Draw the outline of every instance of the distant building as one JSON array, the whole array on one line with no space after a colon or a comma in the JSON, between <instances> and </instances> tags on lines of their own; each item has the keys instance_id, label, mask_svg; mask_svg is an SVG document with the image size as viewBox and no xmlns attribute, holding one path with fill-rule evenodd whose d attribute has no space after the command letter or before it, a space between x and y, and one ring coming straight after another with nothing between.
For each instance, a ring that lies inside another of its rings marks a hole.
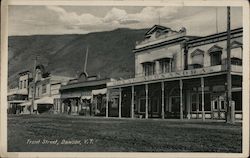
<instances>
[{"instance_id":1,"label":"distant building","mask_svg":"<svg viewBox=\"0 0 250 158\"><path fill-rule=\"evenodd\" d=\"M67 85L63 85L60 89L61 97L61 101L62 105L59 108L61 113L67 113L73 115L85 115L89 116L100 115L105 115L106 95L106 83L111 81L111 79L101 79L96 76L88 76L87 73L82 73L78 78L70 81Z\"/></svg>"},{"instance_id":2,"label":"distant building","mask_svg":"<svg viewBox=\"0 0 250 158\"><path fill-rule=\"evenodd\" d=\"M20 73L19 74L18 87L17 87L13 89L9 89L8 92L8 97L7 95L8 103L8 113L11 114L23 114L28 113L29 109L21 104L25 102L29 99L28 98L29 84L31 76L31 74L29 71L25 71Z\"/></svg>"},{"instance_id":3,"label":"distant building","mask_svg":"<svg viewBox=\"0 0 250 158\"><path fill-rule=\"evenodd\" d=\"M36 110L38 113L49 112L53 113L57 111L55 109L60 103L60 94L59 90L62 84L67 84L67 82L73 78L68 77L51 75L50 73L46 72L44 66L42 65L37 65L35 70L35 74L34 76L28 71L24 71L26 72L19 73L19 84L18 88L10 90L9 91L8 93L9 113L22 114L28 114L32 113ZM34 102L31 101L34 99ZM35 86L35 90L34 92L34 88ZM33 108L34 111L31 110ZM32 78L35 77L34 79Z\"/></svg>"},{"instance_id":4,"label":"distant building","mask_svg":"<svg viewBox=\"0 0 250 158\"><path fill-rule=\"evenodd\" d=\"M185 27L179 31L175 31L167 27L156 25L145 34L143 41L137 43L133 51L135 54L135 77L130 79L114 81L107 83L109 104L106 105L106 116L128 117L161 118L199 119L203 118L208 119L225 119L226 115L226 86L227 78L226 60L227 54L226 49L227 33L223 32L202 37L187 36ZM232 87L232 98L235 104L235 119L242 119L242 32L242 28L231 30ZM110 112L111 108L115 113Z\"/></svg>"}]
</instances>

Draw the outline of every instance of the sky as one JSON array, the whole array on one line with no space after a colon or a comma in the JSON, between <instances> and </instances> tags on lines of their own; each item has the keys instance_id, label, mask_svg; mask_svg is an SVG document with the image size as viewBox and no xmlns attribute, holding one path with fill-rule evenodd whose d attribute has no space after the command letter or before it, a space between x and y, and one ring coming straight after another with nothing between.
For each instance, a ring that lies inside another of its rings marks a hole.
<instances>
[{"instance_id":1,"label":"sky","mask_svg":"<svg viewBox=\"0 0 250 158\"><path fill-rule=\"evenodd\" d=\"M218 32L226 31L226 21L227 17L226 12L227 12L226 7L204 7L190 6L180 7L168 6L164 7L134 6L9 6L9 28L8 32L10 36L19 35L31 35L44 34L48 35L59 34L85 34L93 32L108 31L120 28L129 28L134 29L149 28L157 24L171 28L174 30L179 31L182 27L186 27L188 35L201 36L216 33L218 27ZM242 27L242 7L231 7L231 29Z\"/></svg>"}]
</instances>

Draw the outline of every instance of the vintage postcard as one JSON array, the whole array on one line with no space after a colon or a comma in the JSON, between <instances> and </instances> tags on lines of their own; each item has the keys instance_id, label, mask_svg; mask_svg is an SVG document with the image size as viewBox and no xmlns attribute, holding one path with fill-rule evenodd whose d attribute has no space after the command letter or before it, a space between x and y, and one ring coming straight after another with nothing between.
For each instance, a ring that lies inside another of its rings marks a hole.
<instances>
[{"instance_id":1,"label":"vintage postcard","mask_svg":"<svg viewBox=\"0 0 250 158\"><path fill-rule=\"evenodd\" d=\"M170 1L166 0L152 1L131 1L127 0L121 1L51 0L4 0L1 5L1 157L156 157L248 157L249 153L249 2L242 0L231 0L212 1L190 0Z\"/></svg>"}]
</instances>

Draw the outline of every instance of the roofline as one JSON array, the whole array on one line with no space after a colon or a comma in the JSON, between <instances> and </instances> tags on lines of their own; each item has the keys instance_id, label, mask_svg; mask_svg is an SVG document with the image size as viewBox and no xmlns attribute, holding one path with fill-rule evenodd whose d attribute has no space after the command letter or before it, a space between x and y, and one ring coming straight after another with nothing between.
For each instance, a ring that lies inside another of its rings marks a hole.
<instances>
[{"instance_id":1,"label":"roofline","mask_svg":"<svg viewBox=\"0 0 250 158\"><path fill-rule=\"evenodd\" d=\"M84 81L72 83L66 85L62 85L60 89L61 90L65 90L78 88L89 87L95 86L104 85L108 82L109 82L112 80L109 78L105 79L95 80L85 81ZM103 82L101 83L100 83L92 85L86 85L80 86L77 84L90 83L94 83L96 82Z\"/></svg>"},{"instance_id":2,"label":"roofline","mask_svg":"<svg viewBox=\"0 0 250 158\"><path fill-rule=\"evenodd\" d=\"M206 40L214 38L219 38L217 37L225 36L227 35L227 31L222 32L213 34L212 34L205 36L194 39L192 39L188 41L187 40L187 44L190 44L203 41ZM243 32L243 27L239 27L241 28L232 29L231 32L231 34L234 34Z\"/></svg>"},{"instance_id":3,"label":"roofline","mask_svg":"<svg viewBox=\"0 0 250 158\"><path fill-rule=\"evenodd\" d=\"M170 40L165 41L151 45L146 46L141 48L131 50L133 51L133 53L137 53L142 51L155 48L170 44L177 43L184 40L188 40L189 36L183 36L181 37L180 37Z\"/></svg>"}]
</instances>

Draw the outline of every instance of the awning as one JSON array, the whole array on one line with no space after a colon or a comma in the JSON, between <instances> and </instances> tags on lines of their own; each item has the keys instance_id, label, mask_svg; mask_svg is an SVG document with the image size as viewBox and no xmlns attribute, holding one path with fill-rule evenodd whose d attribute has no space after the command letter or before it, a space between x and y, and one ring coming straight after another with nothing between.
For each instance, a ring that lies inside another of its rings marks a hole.
<instances>
[{"instance_id":1,"label":"awning","mask_svg":"<svg viewBox=\"0 0 250 158\"><path fill-rule=\"evenodd\" d=\"M107 88L102 88L104 89L92 90L92 95L106 94L107 92Z\"/></svg>"},{"instance_id":2,"label":"awning","mask_svg":"<svg viewBox=\"0 0 250 158\"><path fill-rule=\"evenodd\" d=\"M30 106L31 105L31 101L28 101L21 103L20 106Z\"/></svg>"},{"instance_id":3,"label":"awning","mask_svg":"<svg viewBox=\"0 0 250 158\"><path fill-rule=\"evenodd\" d=\"M14 100L10 101L7 102L11 103L24 103L26 101L22 100Z\"/></svg>"},{"instance_id":4,"label":"awning","mask_svg":"<svg viewBox=\"0 0 250 158\"><path fill-rule=\"evenodd\" d=\"M90 100L92 97L93 96L81 96L81 99L85 100L84 99Z\"/></svg>"},{"instance_id":5,"label":"awning","mask_svg":"<svg viewBox=\"0 0 250 158\"><path fill-rule=\"evenodd\" d=\"M44 97L42 98L41 98L37 100L34 101L35 104L53 104L54 102L54 98L52 97Z\"/></svg>"}]
</instances>

